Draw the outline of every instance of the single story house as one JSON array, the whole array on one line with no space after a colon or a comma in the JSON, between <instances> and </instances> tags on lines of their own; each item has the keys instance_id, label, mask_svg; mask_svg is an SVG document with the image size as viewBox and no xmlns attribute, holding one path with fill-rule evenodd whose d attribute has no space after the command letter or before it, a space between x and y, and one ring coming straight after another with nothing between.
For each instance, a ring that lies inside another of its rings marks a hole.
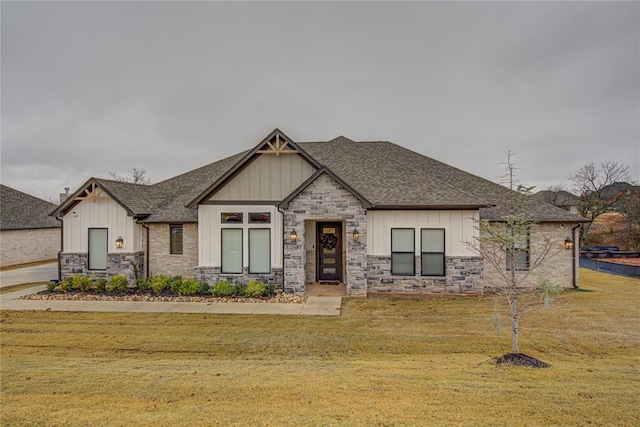
<instances>
[{"instance_id":1,"label":"single story house","mask_svg":"<svg viewBox=\"0 0 640 427\"><path fill-rule=\"evenodd\" d=\"M507 188L386 141L356 142L342 136L326 142L297 143L277 128L253 148L151 186L91 178L52 213L63 222L63 244L60 260L62 278L80 273L97 277L124 274L128 277L163 274L188 276L212 284L220 280L245 281L255 278L282 288L285 292L304 293L308 283L344 283L348 294L364 296L370 293L482 293L484 284L495 274L465 242L478 233L474 221L483 218L501 221L499 203L509 197ZM553 239L557 251L541 272L567 288L576 281L575 250L564 250L565 240L577 241L575 227L583 218L532 198L527 203L527 211Z\"/></svg>"},{"instance_id":2,"label":"single story house","mask_svg":"<svg viewBox=\"0 0 640 427\"><path fill-rule=\"evenodd\" d=\"M0 267L5 267L57 259L61 243L60 222L48 214L57 207L57 205L0 184Z\"/></svg>"}]
</instances>

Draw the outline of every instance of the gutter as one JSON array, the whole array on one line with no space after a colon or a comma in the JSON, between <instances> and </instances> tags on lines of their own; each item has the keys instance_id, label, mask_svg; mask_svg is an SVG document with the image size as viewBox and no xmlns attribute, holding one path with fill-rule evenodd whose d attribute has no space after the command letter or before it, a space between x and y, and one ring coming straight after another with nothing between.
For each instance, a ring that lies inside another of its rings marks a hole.
<instances>
[{"instance_id":1,"label":"gutter","mask_svg":"<svg viewBox=\"0 0 640 427\"><path fill-rule=\"evenodd\" d=\"M60 244L60 250L58 253L58 281L62 280L61 279L61 272L62 268L61 261L61 255L64 251L64 223L61 217L56 217L56 218L60 223L61 227Z\"/></svg>"},{"instance_id":2,"label":"gutter","mask_svg":"<svg viewBox=\"0 0 640 427\"><path fill-rule=\"evenodd\" d=\"M575 243L572 253L572 284L575 289L579 289L579 285L577 280L576 261L576 254L579 250L579 243L580 243L576 237L576 230L580 227L580 223L572 228L572 236Z\"/></svg>"}]
</instances>

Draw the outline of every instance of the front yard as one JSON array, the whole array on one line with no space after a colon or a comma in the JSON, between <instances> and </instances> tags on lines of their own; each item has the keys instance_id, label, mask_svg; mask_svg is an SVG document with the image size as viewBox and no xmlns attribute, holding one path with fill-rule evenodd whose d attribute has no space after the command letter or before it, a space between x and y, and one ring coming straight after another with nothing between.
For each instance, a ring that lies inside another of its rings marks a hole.
<instances>
[{"instance_id":1,"label":"front yard","mask_svg":"<svg viewBox=\"0 0 640 427\"><path fill-rule=\"evenodd\" d=\"M494 304L488 299L467 297L437 298L390 298L346 299L340 318L240 315L11 312L1 312L1 425L8 425L379 425L635 425L640 417L640 317L639 310L640 280L607 275L581 269L582 286L594 292L567 291L548 311L533 313L522 319L521 350L553 365L545 369L496 367L489 360L510 350L510 337L506 327L498 337L490 324Z\"/></svg>"}]
</instances>

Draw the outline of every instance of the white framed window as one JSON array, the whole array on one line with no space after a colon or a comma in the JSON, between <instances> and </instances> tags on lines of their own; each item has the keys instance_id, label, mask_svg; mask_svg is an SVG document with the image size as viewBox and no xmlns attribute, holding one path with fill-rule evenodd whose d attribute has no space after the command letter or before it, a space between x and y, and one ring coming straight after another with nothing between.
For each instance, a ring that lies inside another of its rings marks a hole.
<instances>
[{"instance_id":1,"label":"white framed window","mask_svg":"<svg viewBox=\"0 0 640 427\"><path fill-rule=\"evenodd\" d=\"M271 255L271 243L270 238L271 230L267 228L252 228L248 230L249 268L249 274L262 273L270 273Z\"/></svg>"},{"instance_id":2,"label":"white framed window","mask_svg":"<svg viewBox=\"0 0 640 427\"><path fill-rule=\"evenodd\" d=\"M392 275L402 275L411 276L415 275L415 230L412 228L391 228L391 269Z\"/></svg>"},{"instance_id":3,"label":"white framed window","mask_svg":"<svg viewBox=\"0 0 640 427\"><path fill-rule=\"evenodd\" d=\"M445 276L445 229L421 229L421 276Z\"/></svg>"},{"instance_id":4,"label":"white framed window","mask_svg":"<svg viewBox=\"0 0 640 427\"><path fill-rule=\"evenodd\" d=\"M183 224L171 224L170 227L170 254L183 254Z\"/></svg>"},{"instance_id":5,"label":"white framed window","mask_svg":"<svg viewBox=\"0 0 640 427\"><path fill-rule=\"evenodd\" d=\"M221 272L227 274L241 274L243 271L243 230L240 228L225 228L221 230Z\"/></svg>"},{"instance_id":6,"label":"white framed window","mask_svg":"<svg viewBox=\"0 0 640 427\"><path fill-rule=\"evenodd\" d=\"M108 239L108 228L88 228L88 270L107 270Z\"/></svg>"}]
</instances>

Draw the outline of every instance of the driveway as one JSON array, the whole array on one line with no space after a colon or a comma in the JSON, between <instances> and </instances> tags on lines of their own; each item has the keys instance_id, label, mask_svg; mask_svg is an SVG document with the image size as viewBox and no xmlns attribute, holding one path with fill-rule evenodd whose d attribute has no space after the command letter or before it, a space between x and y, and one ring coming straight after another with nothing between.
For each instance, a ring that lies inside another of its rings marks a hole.
<instances>
[{"instance_id":1,"label":"driveway","mask_svg":"<svg viewBox=\"0 0 640 427\"><path fill-rule=\"evenodd\" d=\"M47 281L58 278L58 265L56 261L52 263L37 266L4 271L0 271L0 288L21 284Z\"/></svg>"}]
</instances>

